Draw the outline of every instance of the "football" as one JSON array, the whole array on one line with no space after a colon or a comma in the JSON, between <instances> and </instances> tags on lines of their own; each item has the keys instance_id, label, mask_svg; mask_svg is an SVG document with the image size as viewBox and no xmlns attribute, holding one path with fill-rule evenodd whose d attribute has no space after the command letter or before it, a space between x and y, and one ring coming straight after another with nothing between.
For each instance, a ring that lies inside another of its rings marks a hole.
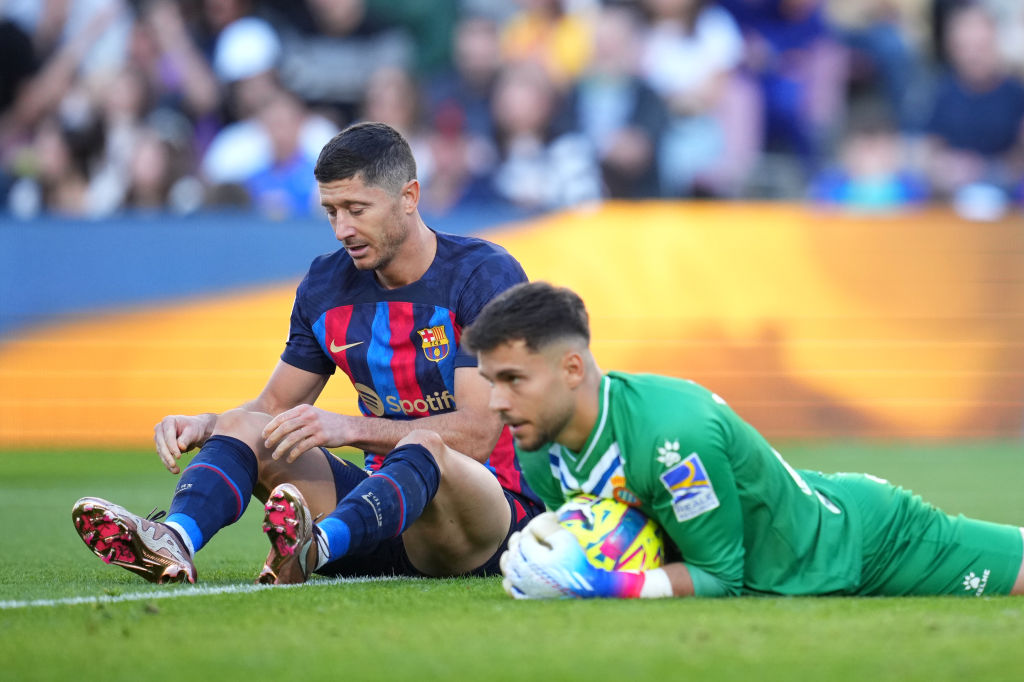
<instances>
[{"instance_id":1,"label":"football","mask_svg":"<svg viewBox=\"0 0 1024 682\"><path fill-rule=\"evenodd\" d=\"M607 570L622 570L638 572L659 567L663 564L664 544L661 529L640 510L613 499L600 497L590 494L578 494L558 509L556 513L559 523L572 532L581 544L590 563L599 568Z\"/></svg>"}]
</instances>

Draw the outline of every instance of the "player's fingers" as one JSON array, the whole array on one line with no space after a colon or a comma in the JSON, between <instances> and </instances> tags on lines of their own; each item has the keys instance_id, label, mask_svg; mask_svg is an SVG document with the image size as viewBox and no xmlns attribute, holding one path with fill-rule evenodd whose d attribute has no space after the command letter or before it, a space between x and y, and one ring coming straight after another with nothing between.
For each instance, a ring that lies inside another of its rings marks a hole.
<instances>
[{"instance_id":1,"label":"player's fingers","mask_svg":"<svg viewBox=\"0 0 1024 682\"><path fill-rule=\"evenodd\" d=\"M268 435L265 441L265 446L272 451L272 459L276 460L286 455L293 445L302 438L300 431L300 425L294 421L284 421Z\"/></svg>"},{"instance_id":2,"label":"player's fingers","mask_svg":"<svg viewBox=\"0 0 1024 682\"><path fill-rule=\"evenodd\" d=\"M299 405L277 415L269 421L262 431L262 436L267 442L267 448L273 447L274 442L280 441L286 435L304 426L308 421L307 405Z\"/></svg>"},{"instance_id":3,"label":"player's fingers","mask_svg":"<svg viewBox=\"0 0 1024 682\"><path fill-rule=\"evenodd\" d=\"M281 421L275 424L272 422L265 427L262 435L264 439L264 443L267 448L275 451L279 446L284 437L288 434L287 422ZM275 421L281 416L279 414Z\"/></svg>"},{"instance_id":4,"label":"player's fingers","mask_svg":"<svg viewBox=\"0 0 1024 682\"><path fill-rule=\"evenodd\" d=\"M559 523L556 515L552 512L546 512L534 518L528 525L526 529L532 537L543 542L547 542L547 538L564 529Z\"/></svg>"},{"instance_id":5,"label":"player's fingers","mask_svg":"<svg viewBox=\"0 0 1024 682\"><path fill-rule=\"evenodd\" d=\"M510 586L524 596L518 598L541 599L564 598L567 594L566 590L555 577L551 575L540 566L535 563L527 561L515 561L509 574L506 578Z\"/></svg>"},{"instance_id":6,"label":"player's fingers","mask_svg":"<svg viewBox=\"0 0 1024 682\"><path fill-rule=\"evenodd\" d=\"M265 440L267 447L272 447L273 443L282 436L278 432L281 426L288 418L290 410L277 415L273 418L267 424L262 430L261 437Z\"/></svg>"},{"instance_id":7,"label":"player's fingers","mask_svg":"<svg viewBox=\"0 0 1024 682\"><path fill-rule=\"evenodd\" d=\"M550 551L550 547L543 544L532 534L525 534L518 545L519 553L525 561L530 562L544 561L547 555Z\"/></svg>"},{"instance_id":8,"label":"player's fingers","mask_svg":"<svg viewBox=\"0 0 1024 682\"><path fill-rule=\"evenodd\" d=\"M510 574L513 569L512 566L516 556L514 550L510 549L500 555L499 562L499 567L503 574L507 576Z\"/></svg>"},{"instance_id":9,"label":"player's fingers","mask_svg":"<svg viewBox=\"0 0 1024 682\"><path fill-rule=\"evenodd\" d=\"M306 437L297 443L290 451L286 459L286 463L292 463L302 455L309 450L316 447L316 439L312 437Z\"/></svg>"},{"instance_id":10,"label":"player's fingers","mask_svg":"<svg viewBox=\"0 0 1024 682\"><path fill-rule=\"evenodd\" d=\"M165 444L159 440L156 440L156 451L164 466L173 473L178 473L178 466L174 457L170 453Z\"/></svg>"},{"instance_id":11,"label":"player's fingers","mask_svg":"<svg viewBox=\"0 0 1024 682\"><path fill-rule=\"evenodd\" d=\"M279 460L284 457L287 462L292 445L295 441L294 437L288 436L279 442L277 446L274 449L271 456L273 460Z\"/></svg>"},{"instance_id":12,"label":"player's fingers","mask_svg":"<svg viewBox=\"0 0 1024 682\"><path fill-rule=\"evenodd\" d=\"M199 442L203 432L203 427L196 420L189 420L182 429L177 438L176 443L178 450L176 457L180 459L180 455L192 449Z\"/></svg>"},{"instance_id":13,"label":"player's fingers","mask_svg":"<svg viewBox=\"0 0 1024 682\"><path fill-rule=\"evenodd\" d=\"M159 446L162 446L165 451L176 459L180 454L180 450L177 445L177 426L176 421L172 418L164 418L155 428L155 437Z\"/></svg>"},{"instance_id":14,"label":"player's fingers","mask_svg":"<svg viewBox=\"0 0 1024 682\"><path fill-rule=\"evenodd\" d=\"M505 593L514 599L520 600L529 598L526 594L517 588L510 580L506 578L502 581L502 586Z\"/></svg>"},{"instance_id":15,"label":"player's fingers","mask_svg":"<svg viewBox=\"0 0 1024 682\"><path fill-rule=\"evenodd\" d=\"M546 511L532 518L526 526L524 530L531 531L546 522L545 519L553 518L558 519L554 512Z\"/></svg>"},{"instance_id":16,"label":"player's fingers","mask_svg":"<svg viewBox=\"0 0 1024 682\"><path fill-rule=\"evenodd\" d=\"M543 542L551 547L555 551L564 555L582 549L581 545L575 535L567 529L559 525L558 529L550 533L544 537Z\"/></svg>"},{"instance_id":17,"label":"player's fingers","mask_svg":"<svg viewBox=\"0 0 1024 682\"><path fill-rule=\"evenodd\" d=\"M180 451L177 446L176 437L176 431L173 420L163 420L154 427L154 441L157 453L166 468L171 472L176 474L180 472L177 462L177 458L180 457Z\"/></svg>"}]
</instances>

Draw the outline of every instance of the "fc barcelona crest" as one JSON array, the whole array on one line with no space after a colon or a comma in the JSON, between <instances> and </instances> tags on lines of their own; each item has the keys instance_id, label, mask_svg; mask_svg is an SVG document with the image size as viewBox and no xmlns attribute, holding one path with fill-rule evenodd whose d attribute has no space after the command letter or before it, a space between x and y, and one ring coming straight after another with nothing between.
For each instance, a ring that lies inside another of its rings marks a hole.
<instances>
[{"instance_id":1,"label":"fc barcelona crest","mask_svg":"<svg viewBox=\"0 0 1024 682\"><path fill-rule=\"evenodd\" d=\"M446 334L445 326L441 325L418 330L417 332L421 338L423 351L426 358L431 361L438 362L448 356L449 348L449 343Z\"/></svg>"}]
</instances>

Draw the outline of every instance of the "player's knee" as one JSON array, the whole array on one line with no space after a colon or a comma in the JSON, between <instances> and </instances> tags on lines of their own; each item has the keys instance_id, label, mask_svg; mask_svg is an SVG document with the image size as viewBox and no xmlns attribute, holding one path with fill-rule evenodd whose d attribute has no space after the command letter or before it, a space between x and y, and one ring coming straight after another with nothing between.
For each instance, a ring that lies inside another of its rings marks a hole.
<instances>
[{"instance_id":1,"label":"player's knee","mask_svg":"<svg viewBox=\"0 0 1024 682\"><path fill-rule=\"evenodd\" d=\"M396 444L396 450L405 446L414 445L419 446L426 450L432 458L438 469L443 475L449 455L449 448L439 434L431 430L425 429L417 429L412 431Z\"/></svg>"},{"instance_id":2,"label":"player's knee","mask_svg":"<svg viewBox=\"0 0 1024 682\"><path fill-rule=\"evenodd\" d=\"M262 447L263 442L262 431L272 418L269 414L251 411L240 408L235 408L219 415L213 435L219 435L233 437L247 444L259 458Z\"/></svg>"},{"instance_id":3,"label":"player's knee","mask_svg":"<svg viewBox=\"0 0 1024 682\"><path fill-rule=\"evenodd\" d=\"M406 445L414 444L419 445L427 449L432 455L436 457L440 456L447 447L440 435L434 431L427 429L415 429L404 437L396 444L396 448Z\"/></svg>"}]
</instances>

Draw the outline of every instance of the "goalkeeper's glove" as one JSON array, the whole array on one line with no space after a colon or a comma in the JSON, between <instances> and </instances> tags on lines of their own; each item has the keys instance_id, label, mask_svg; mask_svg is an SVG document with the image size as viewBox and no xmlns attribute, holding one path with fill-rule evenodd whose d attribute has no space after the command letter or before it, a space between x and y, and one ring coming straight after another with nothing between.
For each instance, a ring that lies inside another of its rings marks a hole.
<instances>
[{"instance_id":1,"label":"goalkeeper's glove","mask_svg":"<svg viewBox=\"0 0 1024 682\"><path fill-rule=\"evenodd\" d=\"M661 568L639 573L601 569L590 563L576 537L558 522L555 514L548 512L535 517L521 532L515 533L510 537L507 550L501 557L500 564L504 577L503 588L512 597L518 599L570 598L624 598L672 596L672 589L667 575Z\"/></svg>"}]
</instances>

